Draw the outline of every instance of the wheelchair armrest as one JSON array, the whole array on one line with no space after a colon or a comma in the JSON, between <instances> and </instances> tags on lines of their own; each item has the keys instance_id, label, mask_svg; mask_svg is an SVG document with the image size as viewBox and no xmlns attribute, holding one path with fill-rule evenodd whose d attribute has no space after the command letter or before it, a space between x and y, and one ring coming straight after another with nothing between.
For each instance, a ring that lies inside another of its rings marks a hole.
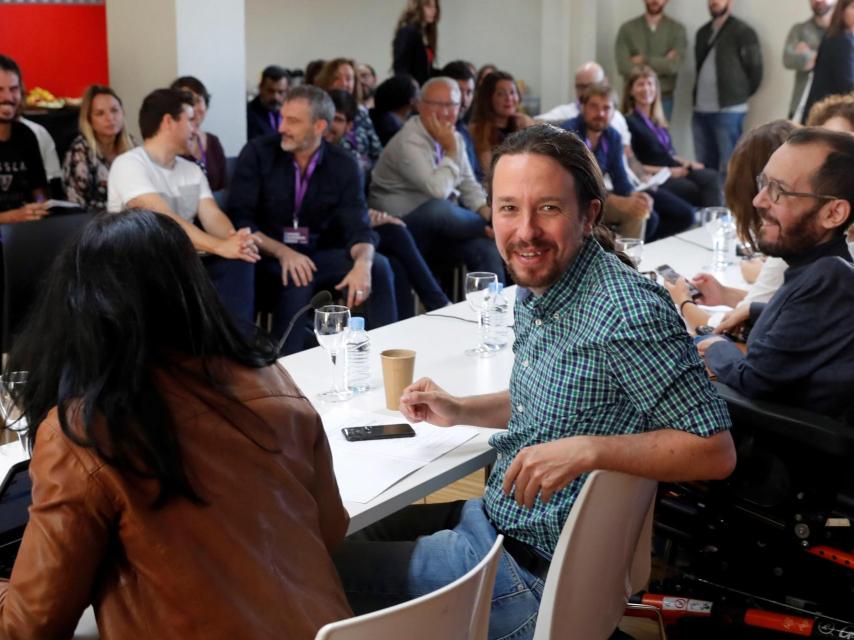
<instances>
[{"instance_id":1,"label":"wheelchair armrest","mask_svg":"<svg viewBox=\"0 0 854 640\"><path fill-rule=\"evenodd\" d=\"M719 394L727 403L735 427L742 425L748 426L752 429L774 434L782 439L803 445L812 450L836 457L854 457L854 427L820 414L770 402L750 399L724 384L717 382L712 382Z\"/></svg>"}]
</instances>

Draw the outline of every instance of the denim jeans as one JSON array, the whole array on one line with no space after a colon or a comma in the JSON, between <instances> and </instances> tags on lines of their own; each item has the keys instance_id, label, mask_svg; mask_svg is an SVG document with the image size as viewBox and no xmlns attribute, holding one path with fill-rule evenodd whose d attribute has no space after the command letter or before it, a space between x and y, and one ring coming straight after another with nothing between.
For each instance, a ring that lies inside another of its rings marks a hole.
<instances>
[{"instance_id":1,"label":"denim jeans","mask_svg":"<svg viewBox=\"0 0 854 640\"><path fill-rule=\"evenodd\" d=\"M504 282L504 264L493 240L485 236L486 223L480 215L446 200L432 198L409 213L403 218L416 243L430 265L434 265L450 256L453 260L463 261L469 271L486 271L498 274L499 281Z\"/></svg>"},{"instance_id":2,"label":"denim jeans","mask_svg":"<svg viewBox=\"0 0 854 640\"><path fill-rule=\"evenodd\" d=\"M694 112L692 120L692 128L696 159L708 168L718 170L722 177L726 176L727 165L733 150L742 133L742 128L746 113L742 112L722 112L706 113Z\"/></svg>"},{"instance_id":3,"label":"denim jeans","mask_svg":"<svg viewBox=\"0 0 854 640\"><path fill-rule=\"evenodd\" d=\"M695 208L689 203L671 192L660 188L649 193L652 197L654 210L658 217L657 225L653 226L647 221L645 241L649 242L667 237L686 230L690 228L694 221Z\"/></svg>"},{"instance_id":4,"label":"denim jeans","mask_svg":"<svg viewBox=\"0 0 854 640\"><path fill-rule=\"evenodd\" d=\"M350 536L333 558L352 608L357 615L403 602L436 590L452 582L473 568L487 554L498 534L484 512L482 499L460 502L410 506L376 524ZM502 551L493 592L489 629L489 640L519 640L532 638L543 589L543 581L519 566L507 552Z\"/></svg>"},{"instance_id":5,"label":"denim jeans","mask_svg":"<svg viewBox=\"0 0 854 640\"><path fill-rule=\"evenodd\" d=\"M254 289L255 265L241 260L234 260L212 255L207 255L202 258L203 264L219 296L231 319L242 333L249 336L254 324Z\"/></svg>"},{"instance_id":6,"label":"denim jeans","mask_svg":"<svg viewBox=\"0 0 854 640\"><path fill-rule=\"evenodd\" d=\"M708 207L721 206L723 202L723 197L719 174L716 170L705 168L691 171L684 178L672 178L663 184L660 188L671 192L696 207Z\"/></svg>"},{"instance_id":7,"label":"denim jeans","mask_svg":"<svg viewBox=\"0 0 854 640\"><path fill-rule=\"evenodd\" d=\"M342 249L317 250L309 255L317 268L312 282L306 286L296 286L290 280L287 286L282 286L281 265L276 259L263 258L259 264L266 285L271 285L275 291L273 303L273 319L271 335L276 340L280 339L291 320L300 308L308 304L314 294L324 289L332 289L352 268L353 262L347 250ZM371 273L371 293L364 305L367 328L372 329L397 321L393 274L388 259L380 253L375 253ZM282 355L287 355L305 349L307 339L313 335L313 315L310 310L302 320L297 321L283 347ZM346 289L341 293L346 295Z\"/></svg>"},{"instance_id":8,"label":"denim jeans","mask_svg":"<svg viewBox=\"0 0 854 640\"><path fill-rule=\"evenodd\" d=\"M413 288L428 312L446 306L450 302L430 270L407 227L396 224L383 224L373 228L380 238L378 250L388 258L393 272L398 320L414 316L414 299L412 293Z\"/></svg>"}]
</instances>

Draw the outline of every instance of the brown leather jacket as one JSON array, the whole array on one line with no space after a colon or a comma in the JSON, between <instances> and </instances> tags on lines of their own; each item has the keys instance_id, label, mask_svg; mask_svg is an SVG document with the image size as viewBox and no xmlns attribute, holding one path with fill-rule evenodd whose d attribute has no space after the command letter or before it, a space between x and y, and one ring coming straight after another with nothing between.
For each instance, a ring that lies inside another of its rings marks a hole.
<instances>
[{"instance_id":1,"label":"brown leather jacket","mask_svg":"<svg viewBox=\"0 0 854 640\"><path fill-rule=\"evenodd\" d=\"M38 430L32 462L33 506L10 582L0 583L0 638L28 639L69 638L85 606L94 605L101 639L228 638L311 639L323 624L352 615L329 554L343 541L348 522L333 474L329 447L318 415L280 365L254 370L232 365L229 391L270 426L248 432L267 452L233 425L239 414L222 402L223 396L190 375L158 372L158 382L175 416L186 467L194 487L209 504L201 507L179 497L157 511L149 507L158 485L121 475L89 449L76 446L61 432L55 408Z\"/></svg>"}]
</instances>

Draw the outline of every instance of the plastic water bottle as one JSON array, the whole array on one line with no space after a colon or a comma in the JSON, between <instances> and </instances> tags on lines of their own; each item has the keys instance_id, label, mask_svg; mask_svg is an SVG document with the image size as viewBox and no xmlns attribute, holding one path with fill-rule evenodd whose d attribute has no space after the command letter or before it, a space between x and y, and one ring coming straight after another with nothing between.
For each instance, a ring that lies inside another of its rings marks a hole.
<instances>
[{"instance_id":1,"label":"plastic water bottle","mask_svg":"<svg viewBox=\"0 0 854 640\"><path fill-rule=\"evenodd\" d=\"M349 323L349 329L345 344L345 358L347 387L355 393L361 393L369 389L370 385L370 339L364 328L364 317L351 317Z\"/></svg>"},{"instance_id":2,"label":"plastic water bottle","mask_svg":"<svg viewBox=\"0 0 854 640\"><path fill-rule=\"evenodd\" d=\"M484 345L493 350L499 350L508 344L510 329L510 305L506 297L503 293L503 284L499 282L489 283L487 298L487 308L484 314L484 324L485 332Z\"/></svg>"},{"instance_id":3,"label":"plastic water bottle","mask_svg":"<svg viewBox=\"0 0 854 640\"><path fill-rule=\"evenodd\" d=\"M716 271L723 271L730 265L735 263L736 255L736 228L734 218L731 213L727 213L719 218L716 224L716 228L713 237L713 266Z\"/></svg>"}]
</instances>

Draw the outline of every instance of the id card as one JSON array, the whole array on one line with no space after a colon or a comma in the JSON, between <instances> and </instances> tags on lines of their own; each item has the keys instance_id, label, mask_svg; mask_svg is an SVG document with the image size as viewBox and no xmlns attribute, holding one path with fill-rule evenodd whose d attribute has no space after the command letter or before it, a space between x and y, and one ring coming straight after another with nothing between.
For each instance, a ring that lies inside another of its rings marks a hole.
<instances>
[{"instance_id":1,"label":"id card","mask_svg":"<svg viewBox=\"0 0 854 640\"><path fill-rule=\"evenodd\" d=\"M309 242L309 227L292 227L290 228L286 228L283 235L283 241L285 245L299 244L303 245Z\"/></svg>"}]
</instances>

